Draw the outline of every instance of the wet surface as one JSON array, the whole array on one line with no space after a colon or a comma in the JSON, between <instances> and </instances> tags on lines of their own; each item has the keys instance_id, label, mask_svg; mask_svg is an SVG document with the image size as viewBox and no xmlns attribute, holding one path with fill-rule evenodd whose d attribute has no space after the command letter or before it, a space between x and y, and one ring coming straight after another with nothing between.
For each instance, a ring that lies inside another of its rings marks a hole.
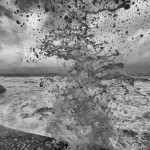
<instances>
[{"instance_id":1,"label":"wet surface","mask_svg":"<svg viewBox=\"0 0 150 150\"><path fill-rule=\"evenodd\" d=\"M2 12L6 17L0 20L7 25L9 21L14 24L13 28L18 28L10 34L17 38L8 38L9 33L2 31L1 35L7 36L6 43L12 44L18 44L23 42L29 55L23 62L34 63L50 58L54 56L59 60L69 61L61 65L67 68L68 62L72 64L65 77L54 83L53 89L51 89L52 85L52 81L48 82L47 80L42 80L38 86L44 90L43 98L46 103L41 105L42 94L29 94L30 98L25 95L21 95L18 103L18 96L25 89L24 82L14 96L14 91L9 95L12 102L10 107L1 106L2 120L9 122L9 128L18 121L19 125L14 126L23 126L25 128L23 120L27 123L31 121L28 127L32 126L37 132L37 126L41 127L49 134L56 139L67 141L72 147L79 146L77 150L93 150L100 149L100 146L114 147L115 150L149 150L149 140L145 140L144 134L148 137L150 122L149 118L150 106L149 97L143 92L150 86L144 83L144 91L140 89L143 86L138 87L134 86L134 81L132 76L128 76L123 70L126 62L138 62L138 58L145 59L149 53L147 50L149 47L149 37L150 31L149 27L150 19L150 4L148 0L143 1L139 0L100 0L57 0L28 0L24 1L20 0L13 1L7 0L0 3ZM41 138L33 139L31 138L32 144L39 140L36 146L41 146L45 141L39 142ZM31 137L23 135L19 138L27 142L26 138ZM9 136L13 139L19 136L13 136L9 134L5 139L9 140ZM55 113L51 113L50 101ZM23 41L20 40L24 34L27 35ZM22 146L24 148L22 142L19 148L13 148L18 150ZM4 24L0 26L7 31ZM46 99L44 94L48 95L48 99ZM39 119L38 115L45 117ZM133 70L139 70L139 65L137 69L133 68ZM10 147L6 144L6 150ZM32 147L34 148L43 149L39 147ZM5 113L10 114L5 117ZM20 83L15 82L17 86ZM28 37L28 41L24 40ZM23 54L19 57L23 58ZM22 59L18 60L22 63ZM35 83L29 82L33 85ZM24 99L26 97L26 104ZM5 102L4 98L2 104ZM11 108L10 110L5 108Z\"/></svg>"},{"instance_id":2,"label":"wet surface","mask_svg":"<svg viewBox=\"0 0 150 150\"><path fill-rule=\"evenodd\" d=\"M54 138L48 137L43 136L30 133L28 133L12 129L5 127L4 127L0 125L0 149L3 150L65 150L68 146L68 144L64 142L56 142L56 140Z\"/></svg>"}]
</instances>

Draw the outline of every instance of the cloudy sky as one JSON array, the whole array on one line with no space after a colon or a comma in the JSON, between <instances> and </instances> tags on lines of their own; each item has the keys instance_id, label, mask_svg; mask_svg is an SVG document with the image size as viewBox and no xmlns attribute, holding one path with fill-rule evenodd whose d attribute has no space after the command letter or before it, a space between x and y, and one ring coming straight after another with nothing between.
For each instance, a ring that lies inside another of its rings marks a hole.
<instances>
[{"instance_id":1,"label":"cloudy sky","mask_svg":"<svg viewBox=\"0 0 150 150\"><path fill-rule=\"evenodd\" d=\"M34 66L35 70L39 69L39 72L43 72L48 69L54 71L59 69L56 68L61 68L63 61L59 61L54 58L51 58L37 64L29 64L25 61L30 55L28 52L30 47L34 47L37 43L36 40L44 37L47 30L43 28L42 32L38 31L42 28L43 24L47 19L49 14L44 12L44 10L34 7L34 10L29 10L26 12L16 13L21 10L19 10L19 6L15 4L13 0L1 0L0 3L0 74L3 73L19 72L23 73L30 72L29 70L33 70ZM109 45L105 47L106 49L112 47L120 51L125 62L127 66L134 66L140 65L142 69L144 68L150 68L150 1L138 0L131 0L132 2L131 8L128 10L121 9L116 12L117 16L115 20L111 19L108 17L104 17L104 14L101 14L99 23L101 28L97 32L97 40L105 40L109 41ZM115 22L116 24L116 28L112 30L111 25ZM25 3L20 3L21 6ZM121 32L117 32L118 29Z\"/></svg>"}]
</instances>

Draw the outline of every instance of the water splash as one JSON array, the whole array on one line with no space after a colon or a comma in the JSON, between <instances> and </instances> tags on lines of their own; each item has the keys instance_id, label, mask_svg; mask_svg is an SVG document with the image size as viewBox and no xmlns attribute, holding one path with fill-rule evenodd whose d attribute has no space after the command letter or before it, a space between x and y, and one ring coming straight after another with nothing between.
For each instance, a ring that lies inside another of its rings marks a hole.
<instances>
[{"instance_id":1,"label":"water splash","mask_svg":"<svg viewBox=\"0 0 150 150\"><path fill-rule=\"evenodd\" d=\"M65 18L66 25L56 27L58 26L52 24L53 28L42 42L42 47L40 47L41 52L43 52L45 56L51 56L55 55L66 60L73 60L73 67L69 71L67 76L65 88L61 90L61 94L57 89L57 100L54 104L55 114L50 120L46 131L52 133L50 134L58 140L65 140L69 142L74 149L91 149L92 146L113 149L110 143L110 138L116 135L114 131L111 122L111 118L109 115L108 100L105 98L109 96L108 90L110 86L101 83L103 79L115 78L116 73L120 75L119 71L123 68L123 64L114 60L120 55L117 50L113 51L108 51L100 47L104 44L108 44L107 40L102 42L104 43L99 43L95 40L96 30L94 29L98 28L98 15L101 9L96 11L84 11L80 8L79 11L72 9L70 14L76 15L76 22L72 20L73 16L65 15L64 20ZM108 11L115 11L117 8L109 8ZM107 96L103 93L108 93ZM102 11L106 10L105 7ZM92 3L88 3L89 5Z\"/></svg>"},{"instance_id":2,"label":"water splash","mask_svg":"<svg viewBox=\"0 0 150 150\"><path fill-rule=\"evenodd\" d=\"M122 70L124 66L121 59L121 53L117 50L111 47L111 43L105 35L100 42L97 33L98 30L100 34L103 29L99 24L100 19L99 14L103 14L106 18L108 17L115 21L116 17L113 13L119 9L121 4L114 7L110 1L99 5L98 2L94 3L80 1L82 2L71 3L71 6L66 3L62 3L62 5L55 15L55 20L57 17L64 18L57 21L49 22L50 26L49 33L42 42L42 44L36 52L36 55L40 57L44 56L48 57L56 55L60 59L71 60L73 64L72 68L68 71L65 88L60 89L57 85L56 92L56 102L54 102L54 108L55 112L54 116L50 118L46 131L52 133L50 134L58 140L65 140L69 142L74 149L93 149L97 149L101 148L114 149L111 139L115 140L117 137L118 149L140 148L135 143L129 146L127 138L125 138L126 140L121 142L121 136L126 134L122 134L115 129L123 128L120 126L116 127L118 123L117 118L111 113L113 112L111 104L113 103L115 97L118 95L117 99L122 100L121 94L124 98L126 97L123 91L128 91L128 86L132 86L134 81L132 77L125 75ZM116 30L116 24L114 24L114 30ZM58 13L62 8L63 11ZM122 93L118 93L121 89Z\"/></svg>"},{"instance_id":3,"label":"water splash","mask_svg":"<svg viewBox=\"0 0 150 150\"><path fill-rule=\"evenodd\" d=\"M134 78L126 74L123 70L124 66L122 49L128 50L126 54L129 54L129 50L132 49L132 44L139 41L139 37L136 35L130 39L129 37L135 33L137 29L146 28L143 23L148 17L141 18L138 16L146 16L147 13L139 14L140 10L139 6L150 7L148 1L126 1L124 0L116 1L84 0L76 1L78 0L65 1L61 0L55 1L45 1L39 0L33 6L34 0L26 4L20 1L15 3L21 11L24 11L28 13L33 9L43 9L48 14L47 19L43 23L41 31L42 32L43 28L47 31L44 39L38 41L38 46L29 50L35 55L31 57L31 61L36 61L54 56L72 63L72 67L68 71L66 76L61 78L53 90L56 99L53 103L55 114L50 117L46 131L58 140L65 140L69 142L74 149L100 149L100 147L111 149L127 149L125 150L148 148L149 144L145 144L138 132L138 127L143 131L140 124L134 124L135 128L131 126L134 121L138 121L132 115L133 111L135 113L133 106L135 99L130 99L134 94L138 94L144 98L144 104L147 104L148 99L134 88ZM134 135L128 132L124 128L123 121L129 124L133 131ZM128 29L131 23L131 19L135 24L132 23L133 30ZM134 8L138 10L132 16L131 14L134 10ZM140 20L140 23L136 23L135 18ZM141 101L136 103L137 104L141 105ZM128 104L127 110L124 106ZM67 67L67 63L63 65ZM124 110L124 114L120 111ZM131 113L128 109L131 108Z\"/></svg>"}]
</instances>

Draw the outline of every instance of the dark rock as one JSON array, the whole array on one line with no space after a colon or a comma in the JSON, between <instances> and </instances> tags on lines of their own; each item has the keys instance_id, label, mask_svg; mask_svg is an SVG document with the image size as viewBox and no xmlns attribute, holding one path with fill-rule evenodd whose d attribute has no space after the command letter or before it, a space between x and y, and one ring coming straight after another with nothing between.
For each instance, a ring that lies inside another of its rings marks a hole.
<instances>
[{"instance_id":1,"label":"dark rock","mask_svg":"<svg viewBox=\"0 0 150 150\"><path fill-rule=\"evenodd\" d=\"M11 129L0 125L0 150L34 150L67 150L69 146L69 144L67 142L63 141L59 141L59 142L55 139L51 137L48 137L25 132L16 130L15 129Z\"/></svg>"},{"instance_id":2,"label":"dark rock","mask_svg":"<svg viewBox=\"0 0 150 150\"><path fill-rule=\"evenodd\" d=\"M40 87L43 87L44 86L44 82L40 82Z\"/></svg>"},{"instance_id":3,"label":"dark rock","mask_svg":"<svg viewBox=\"0 0 150 150\"><path fill-rule=\"evenodd\" d=\"M5 92L7 89L6 89L0 85L0 94Z\"/></svg>"}]
</instances>

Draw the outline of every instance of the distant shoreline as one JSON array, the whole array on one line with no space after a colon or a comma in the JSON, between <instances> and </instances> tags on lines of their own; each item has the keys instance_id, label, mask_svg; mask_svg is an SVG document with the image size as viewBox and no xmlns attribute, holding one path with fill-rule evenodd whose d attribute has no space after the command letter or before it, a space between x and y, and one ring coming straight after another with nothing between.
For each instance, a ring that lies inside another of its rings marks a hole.
<instances>
[{"instance_id":1,"label":"distant shoreline","mask_svg":"<svg viewBox=\"0 0 150 150\"><path fill-rule=\"evenodd\" d=\"M62 76L66 74L51 73L53 74L0 74L0 77L43 77L56 76Z\"/></svg>"}]
</instances>

